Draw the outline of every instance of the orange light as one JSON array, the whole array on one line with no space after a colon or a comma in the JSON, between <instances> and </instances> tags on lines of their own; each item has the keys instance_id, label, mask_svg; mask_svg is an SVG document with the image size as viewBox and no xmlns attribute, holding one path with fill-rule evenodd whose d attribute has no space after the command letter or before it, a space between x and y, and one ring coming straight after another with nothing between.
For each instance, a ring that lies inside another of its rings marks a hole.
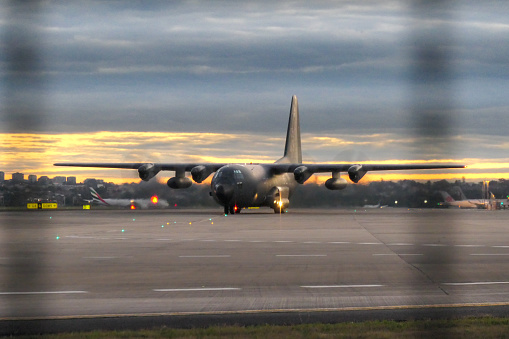
<instances>
[{"instance_id":1,"label":"orange light","mask_svg":"<svg viewBox=\"0 0 509 339\"><path fill-rule=\"evenodd\" d=\"M137 209L136 208L136 206L134 205L130 205L130 209L133 210Z\"/></svg>"},{"instance_id":2,"label":"orange light","mask_svg":"<svg viewBox=\"0 0 509 339\"><path fill-rule=\"evenodd\" d=\"M236 212L238 209L237 205L234 206L234 211Z\"/></svg>"},{"instance_id":3,"label":"orange light","mask_svg":"<svg viewBox=\"0 0 509 339\"><path fill-rule=\"evenodd\" d=\"M150 199L153 204L157 204L158 202L158 197L155 195L150 198L152 199Z\"/></svg>"}]
</instances>

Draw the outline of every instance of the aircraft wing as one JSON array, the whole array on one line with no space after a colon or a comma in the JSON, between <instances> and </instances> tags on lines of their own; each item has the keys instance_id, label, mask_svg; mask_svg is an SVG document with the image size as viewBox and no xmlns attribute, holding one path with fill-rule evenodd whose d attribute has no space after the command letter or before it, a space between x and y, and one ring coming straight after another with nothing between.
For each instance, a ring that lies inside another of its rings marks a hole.
<instances>
[{"instance_id":1,"label":"aircraft wing","mask_svg":"<svg viewBox=\"0 0 509 339\"><path fill-rule=\"evenodd\" d=\"M216 171L220 168L226 165L226 163L218 164L220 163L153 163L141 162L139 163L55 163L54 166L62 166L85 167L106 168L129 169L138 169L142 166L148 165L152 165L160 170L173 171L181 170L188 171L198 166L204 166L208 169L213 169L211 170Z\"/></svg>"},{"instance_id":2,"label":"aircraft wing","mask_svg":"<svg viewBox=\"0 0 509 339\"><path fill-rule=\"evenodd\" d=\"M355 164L351 163L345 164L298 164L277 163L273 164L261 164L274 173L294 173L296 181L302 183L313 174L318 173L330 172L332 173L347 172L351 180L356 183L369 171L410 170L437 169L446 169L463 168L467 167L463 165L443 164L445 165L421 164Z\"/></svg>"},{"instance_id":3,"label":"aircraft wing","mask_svg":"<svg viewBox=\"0 0 509 339\"><path fill-rule=\"evenodd\" d=\"M226 163L55 163L54 166L92 167L97 168L106 168L129 169L137 169L140 179L147 181L154 177L158 173L163 170L166 171L176 171L176 176L182 178L185 176L185 172L191 172L193 178L196 182L200 183L208 177L212 173L216 171L220 168L226 165Z\"/></svg>"}]
</instances>

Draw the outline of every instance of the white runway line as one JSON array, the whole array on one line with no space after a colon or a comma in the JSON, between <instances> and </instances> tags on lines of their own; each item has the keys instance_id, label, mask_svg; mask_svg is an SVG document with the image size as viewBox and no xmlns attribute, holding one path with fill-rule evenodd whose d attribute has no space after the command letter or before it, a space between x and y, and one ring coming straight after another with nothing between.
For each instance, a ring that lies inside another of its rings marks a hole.
<instances>
[{"instance_id":1,"label":"white runway line","mask_svg":"<svg viewBox=\"0 0 509 339\"><path fill-rule=\"evenodd\" d=\"M363 242L359 243L356 244L360 245L383 245L383 243L369 242Z\"/></svg>"},{"instance_id":2,"label":"white runway line","mask_svg":"<svg viewBox=\"0 0 509 339\"><path fill-rule=\"evenodd\" d=\"M398 254L395 253L391 254L373 254L373 256L422 256L425 254L417 253L406 253Z\"/></svg>"},{"instance_id":3,"label":"white runway line","mask_svg":"<svg viewBox=\"0 0 509 339\"><path fill-rule=\"evenodd\" d=\"M324 285L304 286L300 286L301 288L314 289L321 289L340 288L369 288L378 287L382 287L385 285L375 284L368 284L366 285Z\"/></svg>"},{"instance_id":4,"label":"white runway line","mask_svg":"<svg viewBox=\"0 0 509 339\"><path fill-rule=\"evenodd\" d=\"M487 254L480 253L482 254L469 254L472 256L508 256L509 254L509 253L492 254L486 253Z\"/></svg>"},{"instance_id":5,"label":"white runway line","mask_svg":"<svg viewBox=\"0 0 509 339\"><path fill-rule=\"evenodd\" d=\"M443 244L424 244L421 246L434 247L444 247L448 245Z\"/></svg>"},{"instance_id":6,"label":"white runway line","mask_svg":"<svg viewBox=\"0 0 509 339\"><path fill-rule=\"evenodd\" d=\"M232 256L230 255L182 255L178 257L181 258L227 258Z\"/></svg>"},{"instance_id":7,"label":"white runway line","mask_svg":"<svg viewBox=\"0 0 509 339\"><path fill-rule=\"evenodd\" d=\"M208 291L236 291L241 290L241 288L237 288L226 287L222 288L186 288L166 289L153 289L153 291L158 292L187 292Z\"/></svg>"},{"instance_id":8,"label":"white runway line","mask_svg":"<svg viewBox=\"0 0 509 339\"><path fill-rule=\"evenodd\" d=\"M33 291L29 292L0 292L0 295L36 295L55 294L84 294L89 293L86 291Z\"/></svg>"},{"instance_id":9,"label":"white runway line","mask_svg":"<svg viewBox=\"0 0 509 339\"><path fill-rule=\"evenodd\" d=\"M455 286L460 286L479 285L488 285L505 284L509 284L509 281L501 281L497 282L478 282L460 283L442 283L442 285Z\"/></svg>"},{"instance_id":10,"label":"white runway line","mask_svg":"<svg viewBox=\"0 0 509 339\"><path fill-rule=\"evenodd\" d=\"M274 255L277 257L325 257L328 255L324 254L293 254L289 255Z\"/></svg>"},{"instance_id":11,"label":"white runway line","mask_svg":"<svg viewBox=\"0 0 509 339\"><path fill-rule=\"evenodd\" d=\"M507 245L497 245L493 246L490 247L494 248L509 248L509 246Z\"/></svg>"}]
</instances>

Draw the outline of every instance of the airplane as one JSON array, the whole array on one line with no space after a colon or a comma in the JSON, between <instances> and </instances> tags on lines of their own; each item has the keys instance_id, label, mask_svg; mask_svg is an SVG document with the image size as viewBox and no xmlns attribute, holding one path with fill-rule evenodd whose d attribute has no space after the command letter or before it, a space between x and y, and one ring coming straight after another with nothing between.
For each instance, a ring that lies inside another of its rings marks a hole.
<instances>
[{"instance_id":1,"label":"airplane","mask_svg":"<svg viewBox=\"0 0 509 339\"><path fill-rule=\"evenodd\" d=\"M290 112L283 157L273 163L246 164L210 163L145 163L141 162L133 163L54 163L55 166L93 167L125 169L137 169L140 179L147 181L154 177L161 171L174 171L176 175L167 181L167 185L173 189L185 189L192 185L191 179L185 176L189 171L193 181L200 184L213 173L210 194L219 205L223 206L225 215L239 213L243 208L267 206L273 209L275 213L285 213L290 203L290 199L297 184L304 184L313 174L331 172L331 177L325 183L325 187L330 190L341 190L346 188L349 182L339 175L344 172L353 183L358 183L368 171L405 170L459 168L465 168L464 165L399 164L377 164L339 163L319 164L303 163L302 158L299 113L297 97L294 95L291 100Z\"/></svg>"},{"instance_id":2,"label":"airplane","mask_svg":"<svg viewBox=\"0 0 509 339\"><path fill-rule=\"evenodd\" d=\"M158 199L158 197L154 195L149 199L103 199L96 190L91 187L89 187L92 198L93 196L92 202L105 206L110 206L125 207L134 210L139 208L143 209L159 207L160 208L169 206L168 201Z\"/></svg>"},{"instance_id":3,"label":"airplane","mask_svg":"<svg viewBox=\"0 0 509 339\"><path fill-rule=\"evenodd\" d=\"M447 192L443 191L439 191L445 201L439 204L443 206L462 208L483 208L486 206L487 200L483 199L467 199L461 191L461 200L456 200Z\"/></svg>"},{"instance_id":4,"label":"airplane","mask_svg":"<svg viewBox=\"0 0 509 339\"><path fill-rule=\"evenodd\" d=\"M374 208L384 208L389 206L387 205L381 205L381 201L379 201L377 205L365 205L361 207L370 209Z\"/></svg>"}]
</instances>

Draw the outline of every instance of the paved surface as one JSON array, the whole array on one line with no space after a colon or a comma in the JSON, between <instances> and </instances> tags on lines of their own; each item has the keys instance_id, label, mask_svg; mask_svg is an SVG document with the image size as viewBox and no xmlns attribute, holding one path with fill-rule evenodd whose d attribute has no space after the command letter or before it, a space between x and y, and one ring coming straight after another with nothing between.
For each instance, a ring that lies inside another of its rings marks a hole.
<instances>
[{"instance_id":1,"label":"paved surface","mask_svg":"<svg viewBox=\"0 0 509 339\"><path fill-rule=\"evenodd\" d=\"M207 314L248 312L255 315L267 311L280 313L291 312L301 313L398 309L410 316L423 306L443 306L447 310L453 307L509 305L509 213L505 211L457 210L358 209L354 210L293 210L285 215L275 215L269 210L244 211L239 215L225 217L218 210L164 211L60 211L0 212L0 317L4 321L31 321L42 318L61 319L127 315L161 317L175 314L196 313Z\"/></svg>"}]
</instances>

